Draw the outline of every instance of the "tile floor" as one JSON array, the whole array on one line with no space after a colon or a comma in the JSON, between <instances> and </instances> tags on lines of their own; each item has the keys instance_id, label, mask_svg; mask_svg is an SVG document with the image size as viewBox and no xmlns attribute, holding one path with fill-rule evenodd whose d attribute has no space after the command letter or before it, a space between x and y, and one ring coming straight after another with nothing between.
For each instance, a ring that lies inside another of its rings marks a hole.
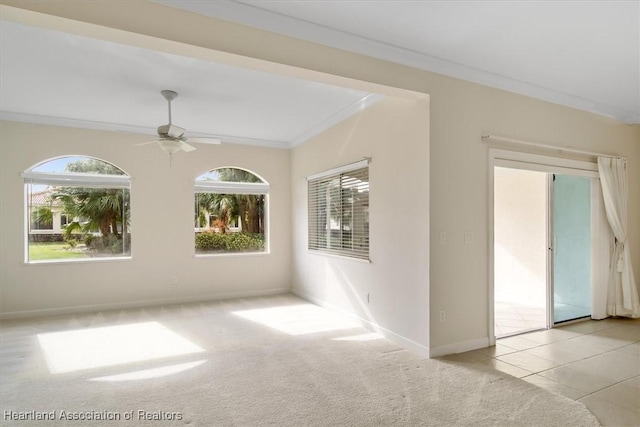
<instances>
[{"instance_id":1,"label":"tile floor","mask_svg":"<svg viewBox=\"0 0 640 427\"><path fill-rule=\"evenodd\" d=\"M525 304L521 302L504 300L500 301L496 300L495 305L495 333L498 338L535 330L545 329L547 321L546 316L546 309L544 305ZM556 319L564 320L567 319L576 319L582 317L589 316L590 308L566 304L556 304L555 309L555 313Z\"/></svg>"},{"instance_id":2,"label":"tile floor","mask_svg":"<svg viewBox=\"0 0 640 427\"><path fill-rule=\"evenodd\" d=\"M604 426L640 426L640 319L615 318L598 321L591 320L550 329L499 339L496 346L446 357L468 362L484 364L585 404Z\"/></svg>"},{"instance_id":3,"label":"tile floor","mask_svg":"<svg viewBox=\"0 0 640 427\"><path fill-rule=\"evenodd\" d=\"M497 337L505 337L517 333L521 333L528 330L537 330L546 328L546 308L543 306L529 305L517 302L505 300L501 301L495 300L495 333Z\"/></svg>"}]
</instances>

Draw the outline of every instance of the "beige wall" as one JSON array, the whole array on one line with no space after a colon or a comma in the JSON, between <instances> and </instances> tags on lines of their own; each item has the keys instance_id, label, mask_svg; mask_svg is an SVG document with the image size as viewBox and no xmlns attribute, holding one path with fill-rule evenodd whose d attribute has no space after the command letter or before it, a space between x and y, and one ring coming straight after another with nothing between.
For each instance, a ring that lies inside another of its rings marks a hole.
<instances>
[{"instance_id":1,"label":"beige wall","mask_svg":"<svg viewBox=\"0 0 640 427\"><path fill-rule=\"evenodd\" d=\"M429 184L429 115L428 102L393 98L386 98L364 111L292 150L293 230L293 292L315 302L345 311L365 321L369 326L423 354L428 356L429 206L428 202ZM370 157L369 175L370 179L369 234L371 263L350 259L311 253L307 250L307 176L360 160L364 157Z\"/></svg>"},{"instance_id":2,"label":"beige wall","mask_svg":"<svg viewBox=\"0 0 640 427\"><path fill-rule=\"evenodd\" d=\"M78 310L92 306L111 307L173 301L187 301L288 291L290 287L290 151L225 145L217 146L199 144L196 153L177 153L170 168L169 157L156 146L133 147L137 143L150 139L143 135L75 129L7 122L0 122L0 163L2 194L1 205L0 238L0 314L5 315L42 314ZM19 173L44 160L61 155L87 155L107 160L122 168L132 177L131 200L132 258L124 261L70 262L51 264L24 264L24 186ZM271 254L261 255L234 255L219 257L194 257L193 202L193 182L196 177L210 169L223 166L237 166L252 170L270 183L269 206ZM178 285L171 285L172 276L178 279Z\"/></svg>"},{"instance_id":3,"label":"beige wall","mask_svg":"<svg viewBox=\"0 0 640 427\"><path fill-rule=\"evenodd\" d=\"M3 10L3 17L59 28L162 49L190 56L220 60L233 64L369 90L369 86L361 81L377 84L380 92L389 93L387 86L425 93L430 95L430 281L424 285L429 288L429 307L423 307L430 317L430 346L434 355L484 345L488 342L489 285L488 280L488 147L479 141L481 133L485 131L520 139L627 156L630 173L629 233L632 257L640 265L640 187L640 146L640 127L621 124L607 118L475 84L278 35L145 2L37 2L0 0L0 2L88 23L82 25L20 10ZM464 245L464 231L474 232L474 244ZM447 310L447 322L438 322L439 310ZM447 245L440 245L439 236L444 231L448 236ZM640 267L635 268L636 279L640 284Z\"/></svg>"},{"instance_id":4,"label":"beige wall","mask_svg":"<svg viewBox=\"0 0 640 427\"><path fill-rule=\"evenodd\" d=\"M480 343L479 337L487 337L489 300L488 265L489 261L488 244L488 147L479 140L481 133L486 131L524 140L575 147L587 150L622 155L629 158L630 183L640 182L640 135L636 127L625 125L606 118L486 87L439 77L442 84L428 86L431 97L431 251L431 345L437 352L471 348ZM633 258L640 261L640 186L630 184L629 233L632 243L631 249ZM452 236L448 247L441 251L437 236L443 231ZM464 245L464 231L473 231L476 237L474 245ZM447 311L449 320L444 324L438 321L437 312L443 309Z\"/></svg>"}]
</instances>

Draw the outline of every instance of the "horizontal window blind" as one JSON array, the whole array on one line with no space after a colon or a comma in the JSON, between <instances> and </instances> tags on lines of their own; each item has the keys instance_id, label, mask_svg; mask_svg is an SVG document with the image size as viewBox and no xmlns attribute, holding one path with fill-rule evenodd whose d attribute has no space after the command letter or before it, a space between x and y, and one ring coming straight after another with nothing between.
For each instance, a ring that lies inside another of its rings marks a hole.
<instances>
[{"instance_id":1,"label":"horizontal window blind","mask_svg":"<svg viewBox=\"0 0 640 427\"><path fill-rule=\"evenodd\" d=\"M363 167L359 164L357 168L350 170L338 169L332 174L321 174L308 178L308 246L309 250L369 260L369 165Z\"/></svg>"}]
</instances>

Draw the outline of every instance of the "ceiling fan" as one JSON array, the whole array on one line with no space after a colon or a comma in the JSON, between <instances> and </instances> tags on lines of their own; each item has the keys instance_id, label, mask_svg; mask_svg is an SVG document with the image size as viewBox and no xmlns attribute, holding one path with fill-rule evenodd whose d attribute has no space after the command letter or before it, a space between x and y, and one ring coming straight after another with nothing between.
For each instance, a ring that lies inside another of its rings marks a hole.
<instances>
[{"instance_id":1,"label":"ceiling fan","mask_svg":"<svg viewBox=\"0 0 640 427\"><path fill-rule=\"evenodd\" d=\"M162 125L157 128L158 140L145 142L140 144L135 144L138 146L157 143L161 149L171 156L175 153L181 150L187 152L194 151L196 148L191 145L187 144L187 141L194 143L221 144L220 138L187 138L185 135L185 129L172 124L172 117L171 102L178 96L177 92L170 90L162 90L161 95L168 101L168 112L169 124Z\"/></svg>"}]
</instances>

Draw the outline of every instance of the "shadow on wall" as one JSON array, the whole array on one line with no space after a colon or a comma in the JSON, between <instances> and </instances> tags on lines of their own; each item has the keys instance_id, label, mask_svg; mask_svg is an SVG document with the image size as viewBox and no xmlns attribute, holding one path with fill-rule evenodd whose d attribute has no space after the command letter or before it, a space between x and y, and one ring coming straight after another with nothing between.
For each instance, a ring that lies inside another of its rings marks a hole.
<instances>
[{"instance_id":1,"label":"shadow on wall","mask_svg":"<svg viewBox=\"0 0 640 427\"><path fill-rule=\"evenodd\" d=\"M324 260L327 280L333 279L337 286L342 292L346 300L349 304L351 313L354 313L357 317L375 325L378 325L368 306L367 300L369 295L368 291L360 290L355 286L348 276L348 275L340 266L336 265L328 260Z\"/></svg>"}]
</instances>

